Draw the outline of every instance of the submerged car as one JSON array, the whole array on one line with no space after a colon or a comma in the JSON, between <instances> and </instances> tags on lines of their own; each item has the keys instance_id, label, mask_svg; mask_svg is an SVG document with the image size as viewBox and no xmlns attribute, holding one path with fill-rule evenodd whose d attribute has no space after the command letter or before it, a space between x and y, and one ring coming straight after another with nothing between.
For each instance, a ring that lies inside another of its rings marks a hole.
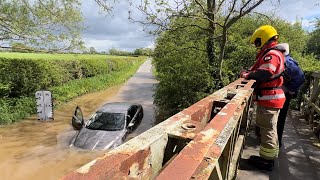
<instances>
[{"instance_id":1,"label":"submerged car","mask_svg":"<svg viewBox=\"0 0 320 180\"><path fill-rule=\"evenodd\" d=\"M125 139L127 134L132 132L138 127L142 120L143 116L143 107L139 104L135 104L123 102L116 102L112 103L108 103L103 105L97 112L93 114L89 120L85 123L81 109L78 107L76 108L75 113L72 119L72 125L74 129L79 131L71 141L70 147L74 146L79 148L92 150L96 149L101 150L109 149L121 145Z\"/></svg>"}]
</instances>

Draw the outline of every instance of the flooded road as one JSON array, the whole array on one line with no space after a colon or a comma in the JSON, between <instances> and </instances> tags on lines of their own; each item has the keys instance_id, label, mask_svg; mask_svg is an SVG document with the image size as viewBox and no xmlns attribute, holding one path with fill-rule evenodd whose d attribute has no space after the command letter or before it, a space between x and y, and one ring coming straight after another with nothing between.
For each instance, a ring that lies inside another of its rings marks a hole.
<instances>
[{"instance_id":1,"label":"flooded road","mask_svg":"<svg viewBox=\"0 0 320 180\"><path fill-rule=\"evenodd\" d=\"M72 148L69 148L69 141L76 133L70 125L72 115L76 106L80 106L86 119L104 103L118 101L128 101L142 104L144 111L144 117L140 125L136 131L127 137L132 138L153 126L154 122L153 89L156 82L152 76L151 63L148 59L140 68L135 75L128 80L123 86L116 86L100 92L88 94L77 98L68 103L62 105L54 111L54 116L55 120L51 122L41 122L37 120L37 116L32 116L20 122L0 128L0 180L25 179L57 179L66 173L74 170L89 162L93 159L104 154L104 151L89 151Z\"/></svg>"}]
</instances>

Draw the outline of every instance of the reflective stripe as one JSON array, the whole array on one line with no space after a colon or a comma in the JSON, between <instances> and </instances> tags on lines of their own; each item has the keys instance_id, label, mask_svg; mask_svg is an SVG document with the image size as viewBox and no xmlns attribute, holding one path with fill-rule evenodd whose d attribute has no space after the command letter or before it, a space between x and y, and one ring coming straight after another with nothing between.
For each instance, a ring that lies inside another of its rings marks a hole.
<instances>
[{"instance_id":1,"label":"reflective stripe","mask_svg":"<svg viewBox=\"0 0 320 180\"><path fill-rule=\"evenodd\" d=\"M260 152L259 152L261 156L265 156L271 158L272 159L278 156L277 155L276 153L270 153L264 152L264 151L260 149Z\"/></svg>"},{"instance_id":2,"label":"reflective stripe","mask_svg":"<svg viewBox=\"0 0 320 180\"><path fill-rule=\"evenodd\" d=\"M282 94L268 95L263 95L262 97L258 96L258 100L271 100L276 99L285 98L285 94L283 92Z\"/></svg>"},{"instance_id":3,"label":"reflective stripe","mask_svg":"<svg viewBox=\"0 0 320 180\"><path fill-rule=\"evenodd\" d=\"M275 74L271 77L273 78L279 76L284 70L284 62L281 61L285 61L285 58L283 54L276 50L272 50L269 52L273 51L271 52L278 55L276 56L279 56L280 62L280 67L278 71L279 72Z\"/></svg>"},{"instance_id":4,"label":"reflective stripe","mask_svg":"<svg viewBox=\"0 0 320 180\"><path fill-rule=\"evenodd\" d=\"M279 77L284 70L280 71L278 73L271 76L271 80L272 79L276 77Z\"/></svg>"},{"instance_id":5,"label":"reflective stripe","mask_svg":"<svg viewBox=\"0 0 320 180\"><path fill-rule=\"evenodd\" d=\"M279 149L278 147L274 149L264 148L266 147L260 146L260 155L265 156L271 158L273 158L278 157Z\"/></svg>"},{"instance_id":6,"label":"reflective stripe","mask_svg":"<svg viewBox=\"0 0 320 180\"><path fill-rule=\"evenodd\" d=\"M276 71L276 68L273 64L269 63L267 64L263 64L257 69L266 69L270 68L271 70Z\"/></svg>"},{"instance_id":7,"label":"reflective stripe","mask_svg":"<svg viewBox=\"0 0 320 180\"><path fill-rule=\"evenodd\" d=\"M260 146L260 149L266 152L271 153L277 152L279 149L278 145L277 147L272 149L266 148L262 146Z\"/></svg>"}]
</instances>

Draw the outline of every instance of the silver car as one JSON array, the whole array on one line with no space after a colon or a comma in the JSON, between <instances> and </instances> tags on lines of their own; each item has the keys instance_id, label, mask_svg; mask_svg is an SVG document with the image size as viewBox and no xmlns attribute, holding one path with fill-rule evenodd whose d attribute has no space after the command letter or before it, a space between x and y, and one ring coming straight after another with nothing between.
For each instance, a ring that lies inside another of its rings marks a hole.
<instances>
[{"instance_id":1,"label":"silver car","mask_svg":"<svg viewBox=\"0 0 320 180\"><path fill-rule=\"evenodd\" d=\"M139 104L135 104L123 102L117 102L113 103L109 103L105 104L95 113L91 117L85 124L80 106L76 108L74 115L72 119L72 125L74 129L79 131L72 140L70 144L70 147L74 146L79 148L92 150L96 149L101 150L112 148L118 146L123 143L125 139L127 134L132 132L138 127L142 120L143 116L143 107Z\"/></svg>"}]
</instances>

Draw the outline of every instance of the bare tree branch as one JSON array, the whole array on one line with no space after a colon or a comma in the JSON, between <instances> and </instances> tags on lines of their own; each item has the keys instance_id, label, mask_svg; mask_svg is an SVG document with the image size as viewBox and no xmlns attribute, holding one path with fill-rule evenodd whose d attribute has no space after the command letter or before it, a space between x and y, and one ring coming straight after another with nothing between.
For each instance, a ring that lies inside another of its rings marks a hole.
<instances>
[{"instance_id":1,"label":"bare tree branch","mask_svg":"<svg viewBox=\"0 0 320 180\"><path fill-rule=\"evenodd\" d=\"M269 20L271 24L274 24L275 23L274 19L267 15L262 13L257 12L253 12L251 13L256 14Z\"/></svg>"},{"instance_id":2,"label":"bare tree branch","mask_svg":"<svg viewBox=\"0 0 320 180\"><path fill-rule=\"evenodd\" d=\"M105 11L110 15L113 8L113 5L119 1L117 0L95 0L96 3Z\"/></svg>"},{"instance_id":3,"label":"bare tree branch","mask_svg":"<svg viewBox=\"0 0 320 180\"><path fill-rule=\"evenodd\" d=\"M217 9L215 10L220 11L220 9L225 1L226 0L221 0L218 4Z\"/></svg>"},{"instance_id":4,"label":"bare tree branch","mask_svg":"<svg viewBox=\"0 0 320 180\"><path fill-rule=\"evenodd\" d=\"M202 4L197 0L195 0L195 2L199 7L200 5L201 10L205 13L206 13L206 11Z\"/></svg>"},{"instance_id":5,"label":"bare tree branch","mask_svg":"<svg viewBox=\"0 0 320 180\"><path fill-rule=\"evenodd\" d=\"M228 14L225 19L224 22L224 26L225 26L229 19L230 15L234 12L235 6L237 1L235 0L233 0L233 2Z\"/></svg>"},{"instance_id":6,"label":"bare tree branch","mask_svg":"<svg viewBox=\"0 0 320 180\"><path fill-rule=\"evenodd\" d=\"M249 8L247 10L243 11L244 7L241 8L239 13L240 14L236 16L231 19L230 20L226 25L227 29L228 28L233 24L239 19L249 13L255 8L263 2L265 0L260 0L257 2ZM248 2L250 1L252 0L248 0Z\"/></svg>"}]
</instances>

